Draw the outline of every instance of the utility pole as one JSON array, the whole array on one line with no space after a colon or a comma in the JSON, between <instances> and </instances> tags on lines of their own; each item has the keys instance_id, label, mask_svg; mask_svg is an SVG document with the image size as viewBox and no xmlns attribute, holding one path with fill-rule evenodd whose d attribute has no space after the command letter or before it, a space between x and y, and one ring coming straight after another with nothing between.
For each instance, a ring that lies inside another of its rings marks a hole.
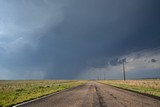
<instances>
[{"instance_id":1,"label":"utility pole","mask_svg":"<svg viewBox=\"0 0 160 107\"><path fill-rule=\"evenodd\" d=\"M104 72L104 81L106 76L105 74L105 70Z\"/></svg>"},{"instance_id":2,"label":"utility pole","mask_svg":"<svg viewBox=\"0 0 160 107\"><path fill-rule=\"evenodd\" d=\"M125 61L123 60L122 59L123 65L123 72L124 82L126 80L125 73L125 63L124 65Z\"/></svg>"},{"instance_id":3,"label":"utility pole","mask_svg":"<svg viewBox=\"0 0 160 107\"><path fill-rule=\"evenodd\" d=\"M99 75L97 75L97 79L99 80Z\"/></svg>"}]
</instances>

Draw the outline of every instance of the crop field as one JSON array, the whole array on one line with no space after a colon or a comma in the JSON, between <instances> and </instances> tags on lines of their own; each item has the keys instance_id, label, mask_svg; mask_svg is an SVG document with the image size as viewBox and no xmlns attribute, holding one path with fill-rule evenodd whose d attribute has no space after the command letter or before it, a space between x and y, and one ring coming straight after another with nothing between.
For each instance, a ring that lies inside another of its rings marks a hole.
<instances>
[{"instance_id":1,"label":"crop field","mask_svg":"<svg viewBox=\"0 0 160 107\"><path fill-rule=\"evenodd\" d=\"M153 79L149 80L125 80L127 81L119 80L105 80L99 81L99 82L107 84L121 88L130 90L142 93L156 96L160 97L160 79Z\"/></svg>"},{"instance_id":2,"label":"crop field","mask_svg":"<svg viewBox=\"0 0 160 107\"><path fill-rule=\"evenodd\" d=\"M36 98L52 93L56 92L69 88L80 85L81 84L85 83L85 81L79 81L55 80L26 80L22 81L18 80L14 81L10 81L0 80L0 107L3 107L12 106L19 103Z\"/></svg>"}]
</instances>

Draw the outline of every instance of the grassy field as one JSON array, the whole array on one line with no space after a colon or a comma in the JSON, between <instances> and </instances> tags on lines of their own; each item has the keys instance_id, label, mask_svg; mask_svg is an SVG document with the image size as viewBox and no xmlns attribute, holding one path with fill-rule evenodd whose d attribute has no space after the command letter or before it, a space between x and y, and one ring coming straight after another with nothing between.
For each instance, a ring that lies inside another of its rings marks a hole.
<instances>
[{"instance_id":1,"label":"grassy field","mask_svg":"<svg viewBox=\"0 0 160 107\"><path fill-rule=\"evenodd\" d=\"M132 90L138 92L147 94L156 96L160 97L160 79L152 79L150 80L125 80L127 81L119 80L109 80L99 81L99 82L111 85L122 88Z\"/></svg>"},{"instance_id":2,"label":"grassy field","mask_svg":"<svg viewBox=\"0 0 160 107\"><path fill-rule=\"evenodd\" d=\"M58 80L46 80L40 81L42 80L37 80L19 81L5 81L1 80L0 83L0 107L5 107L15 105L15 104L29 100L42 96L52 93L56 92L69 88L79 85L84 83L86 81L76 81Z\"/></svg>"}]
</instances>

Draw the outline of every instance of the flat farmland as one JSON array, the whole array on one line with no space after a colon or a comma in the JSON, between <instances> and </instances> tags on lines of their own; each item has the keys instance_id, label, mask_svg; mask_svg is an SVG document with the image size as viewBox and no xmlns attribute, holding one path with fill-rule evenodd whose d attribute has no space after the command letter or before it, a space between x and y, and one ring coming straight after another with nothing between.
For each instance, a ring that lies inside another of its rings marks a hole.
<instances>
[{"instance_id":1,"label":"flat farmland","mask_svg":"<svg viewBox=\"0 0 160 107\"><path fill-rule=\"evenodd\" d=\"M28 102L29 103L24 103L14 106L15 107L159 107L160 103L160 100L152 97L146 96L141 94L126 90L115 87L114 87L110 85L103 84L96 81L88 81L87 83L77 86L78 87L67 89L69 90L58 92L60 93L50 95L49 97L45 97L45 98L32 101Z\"/></svg>"},{"instance_id":2,"label":"flat farmland","mask_svg":"<svg viewBox=\"0 0 160 107\"><path fill-rule=\"evenodd\" d=\"M127 81L119 80L109 80L87 81L82 81L60 80L35 80L13 81L0 81L0 106L5 107L11 106L15 105L15 107L66 107L125 107L159 107L160 103L160 80L158 79L152 79L148 80L125 80ZM56 92L60 92L59 93L53 94L51 94ZM61 91L65 89L69 89L64 91ZM33 100L35 98L39 98L35 100ZM46 96L44 95L49 95L50 96ZM46 97L40 97L44 96ZM70 87L75 87L73 88ZM144 93L142 94L139 93ZM29 101L27 102L24 101Z\"/></svg>"},{"instance_id":3,"label":"flat farmland","mask_svg":"<svg viewBox=\"0 0 160 107\"><path fill-rule=\"evenodd\" d=\"M85 83L85 81L79 81L61 80L23 80L25 81L21 80L10 81L8 80L1 80L0 83L0 107L3 107L12 106L19 103L33 99L46 95L66 89Z\"/></svg>"},{"instance_id":4,"label":"flat farmland","mask_svg":"<svg viewBox=\"0 0 160 107\"><path fill-rule=\"evenodd\" d=\"M149 79L147 80L125 80L127 81L119 80L104 80L98 81L98 82L114 86L121 88L126 89L137 92L141 93L155 96L160 97L160 79Z\"/></svg>"}]
</instances>

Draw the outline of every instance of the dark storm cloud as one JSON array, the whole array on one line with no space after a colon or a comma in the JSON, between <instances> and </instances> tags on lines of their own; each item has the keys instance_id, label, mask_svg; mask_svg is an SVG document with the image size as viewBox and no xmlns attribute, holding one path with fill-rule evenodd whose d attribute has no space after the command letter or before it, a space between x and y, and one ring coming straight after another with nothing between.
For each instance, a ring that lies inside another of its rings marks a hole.
<instances>
[{"instance_id":1,"label":"dark storm cloud","mask_svg":"<svg viewBox=\"0 0 160 107\"><path fill-rule=\"evenodd\" d=\"M78 75L79 71L82 71L84 68L90 66L85 63L91 61L90 63L93 63L92 66L102 65L106 64L102 61L95 64L94 60L97 61L97 59L108 57L118 56L122 55L127 52L140 50L143 49L149 49L160 45L160 39L158 35L160 32L160 20L159 22L160 15L159 6L159 2L155 1L118 1L114 0L104 1L99 1L95 0L89 1L74 1L67 7L63 11L64 16L64 20L53 29L41 39L40 44L41 42L40 51L45 48L45 51L50 60L55 61L55 67L52 69L58 73L62 73L67 72L66 74L73 76ZM111 61L111 64L119 63L121 62ZM56 74L48 74L52 76Z\"/></svg>"},{"instance_id":2,"label":"dark storm cloud","mask_svg":"<svg viewBox=\"0 0 160 107\"><path fill-rule=\"evenodd\" d=\"M151 59L151 63L152 62L154 63L158 61L155 59Z\"/></svg>"},{"instance_id":3,"label":"dark storm cloud","mask_svg":"<svg viewBox=\"0 0 160 107\"><path fill-rule=\"evenodd\" d=\"M64 10L65 17L64 21L60 24L59 24L55 30L59 35L68 36L70 36L67 38L73 38L69 41L78 41L77 45L79 46L78 42L88 53L87 49L88 50L93 51L93 56L95 54L99 54L96 56L116 55L118 55L129 49L136 49L151 48L157 46L159 46L159 41L160 39L158 35L160 32L158 29L160 29L159 20L160 16L159 15L159 6L155 4L150 1L141 2L135 1L127 1L129 2L123 1L104 1L100 2L95 0L96 1L82 2L82 1L74 3L69 7Z\"/></svg>"},{"instance_id":4,"label":"dark storm cloud","mask_svg":"<svg viewBox=\"0 0 160 107\"><path fill-rule=\"evenodd\" d=\"M150 49L155 48L160 46L160 6L160 2L157 0L104 0L76 0L62 1L54 2L45 0L42 2L38 2L39 9L45 14L38 13L39 18L35 17L35 21L38 19L42 19L34 25L40 27L44 24L38 24L41 23L45 23L45 25L40 29L33 30L29 39L29 43L28 41L21 47L16 50L21 50L18 54L16 53L10 58L5 58L8 59L4 64L8 69L13 67L15 71L18 70L17 74L25 69L32 70L44 70L45 74L44 79L74 79L80 74L84 72L84 69L91 67L102 67L107 65L105 64L115 65L123 63L118 57L128 53L139 51L145 49ZM55 4L50 6L57 8L50 9L47 4ZM31 45L36 43L35 48ZM59 16L55 18L54 14ZM25 23L21 28L25 27ZM37 3L34 0L33 4ZM32 1L29 2L32 4ZM31 27L27 27L28 29ZM57 24L50 24L55 23ZM1 55L1 49L0 52Z\"/></svg>"},{"instance_id":5,"label":"dark storm cloud","mask_svg":"<svg viewBox=\"0 0 160 107\"><path fill-rule=\"evenodd\" d=\"M113 58L107 62L110 62L108 64L112 65L113 66L119 65L123 63L123 62L126 63L127 63L126 58L120 59L119 60L116 56L115 58Z\"/></svg>"}]
</instances>

